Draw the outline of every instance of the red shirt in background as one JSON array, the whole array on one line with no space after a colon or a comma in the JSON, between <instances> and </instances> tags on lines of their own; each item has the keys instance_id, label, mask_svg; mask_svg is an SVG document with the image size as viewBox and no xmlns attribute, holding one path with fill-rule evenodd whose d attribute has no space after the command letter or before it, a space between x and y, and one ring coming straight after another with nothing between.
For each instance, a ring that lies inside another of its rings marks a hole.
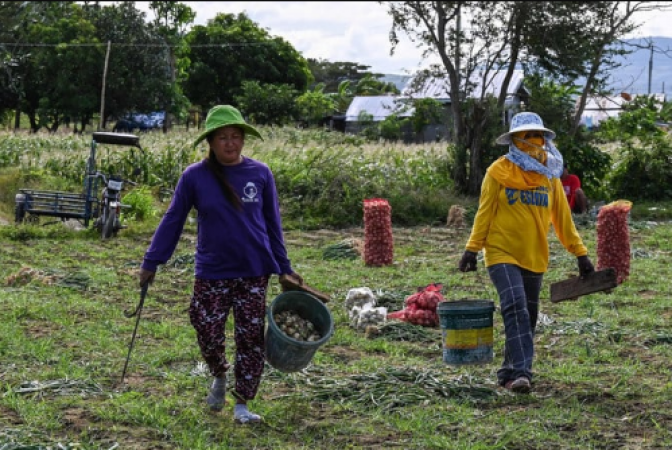
<instances>
[{"instance_id":1,"label":"red shirt in background","mask_svg":"<svg viewBox=\"0 0 672 450\"><path fill-rule=\"evenodd\" d=\"M562 178L562 184L569 203L570 209L574 210L575 204L575 194L576 190L580 188L581 184L580 180L577 175L569 174L566 177Z\"/></svg>"}]
</instances>

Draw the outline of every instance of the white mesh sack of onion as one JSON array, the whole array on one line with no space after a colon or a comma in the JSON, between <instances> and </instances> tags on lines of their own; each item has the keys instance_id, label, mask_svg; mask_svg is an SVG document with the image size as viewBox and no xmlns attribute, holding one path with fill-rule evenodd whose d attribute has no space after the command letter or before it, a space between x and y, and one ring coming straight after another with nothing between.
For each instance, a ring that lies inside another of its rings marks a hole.
<instances>
[{"instance_id":1,"label":"white mesh sack of onion","mask_svg":"<svg viewBox=\"0 0 672 450\"><path fill-rule=\"evenodd\" d=\"M625 200L618 200L602 207L598 213L596 229L597 231L597 271L611 267L615 270L617 277L617 284L621 284L629 275L630 271L630 244L629 239L628 216L632 206L632 202Z\"/></svg>"},{"instance_id":2,"label":"white mesh sack of onion","mask_svg":"<svg viewBox=\"0 0 672 450\"><path fill-rule=\"evenodd\" d=\"M387 200L378 198L364 199L364 247L363 258L366 265L373 266L383 266L392 264L393 260L393 239L391 219L391 208Z\"/></svg>"}]
</instances>

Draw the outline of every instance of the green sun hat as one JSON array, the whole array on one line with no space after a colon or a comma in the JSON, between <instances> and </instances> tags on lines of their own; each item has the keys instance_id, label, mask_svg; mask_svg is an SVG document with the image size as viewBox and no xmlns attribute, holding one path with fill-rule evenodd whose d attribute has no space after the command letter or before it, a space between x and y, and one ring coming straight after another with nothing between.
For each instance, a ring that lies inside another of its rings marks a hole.
<instances>
[{"instance_id":1,"label":"green sun hat","mask_svg":"<svg viewBox=\"0 0 672 450\"><path fill-rule=\"evenodd\" d=\"M205 123L205 130L198 136L193 145L195 147L208 136L207 135L219 128L226 126L235 126L244 130L246 136L252 136L263 140L262 136L256 128L246 123L239 110L229 105L217 105L208 112Z\"/></svg>"}]
</instances>

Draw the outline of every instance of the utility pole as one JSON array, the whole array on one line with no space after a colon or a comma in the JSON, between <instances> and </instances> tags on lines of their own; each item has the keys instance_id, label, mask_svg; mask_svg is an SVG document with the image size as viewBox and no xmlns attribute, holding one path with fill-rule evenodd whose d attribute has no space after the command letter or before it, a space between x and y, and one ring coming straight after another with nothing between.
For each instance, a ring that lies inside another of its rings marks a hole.
<instances>
[{"instance_id":1,"label":"utility pole","mask_svg":"<svg viewBox=\"0 0 672 450\"><path fill-rule=\"evenodd\" d=\"M634 47L640 49L648 49L650 54L649 53L648 76L648 83L647 92L650 96L652 85L653 61L654 53L660 53L672 58L672 50L668 47L667 49L663 49L654 45L653 38L650 37L645 39L646 45L640 44L628 44Z\"/></svg>"},{"instance_id":2,"label":"utility pole","mask_svg":"<svg viewBox=\"0 0 672 450\"><path fill-rule=\"evenodd\" d=\"M650 96L651 92L652 75L653 67L653 59L654 49L653 42L651 41L649 42L650 54L649 62L648 83L648 87L647 92Z\"/></svg>"},{"instance_id":3,"label":"utility pole","mask_svg":"<svg viewBox=\"0 0 672 450\"><path fill-rule=\"evenodd\" d=\"M111 46L111 41L108 41L107 45L107 49L104 66L104 70L102 82L101 105L98 130L103 130L104 111L105 97L106 83L106 79L108 67L109 58Z\"/></svg>"}]
</instances>

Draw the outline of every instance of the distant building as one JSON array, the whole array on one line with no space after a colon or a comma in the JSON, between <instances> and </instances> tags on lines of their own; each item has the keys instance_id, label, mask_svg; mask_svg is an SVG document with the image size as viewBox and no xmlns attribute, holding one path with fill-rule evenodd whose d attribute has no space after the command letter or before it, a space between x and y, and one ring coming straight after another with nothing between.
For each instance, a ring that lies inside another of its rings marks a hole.
<instances>
[{"instance_id":1,"label":"distant building","mask_svg":"<svg viewBox=\"0 0 672 450\"><path fill-rule=\"evenodd\" d=\"M414 108L408 104L411 98L393 95L385 96L358 96L353 98L345 115L345 133L357 134L370 124L368 121L362 121L362 112L367 115L372 123L381 122L393 114L401 118L413 116ZM403 139L406 143L414 139L412 128L407 127L402 130L403 135Z\"/></svg>"},{"instance_id":2,"label":"distant building","mask_svg":"<svg viewBox=\"0 0 672 450\"><path fill-rule=\"evenodd\" d=\"M609 118L618 117L623 110L623 106L629 103L638 97L652 97L662 106L666 98L665 93L630 95L625 93L615 96L588 96L579 124L585 125L589 130L599 126L600 123ZM577 107L579 100L577 98Z\"/></svg>"},{"instance_id":3,"label":"distant building","mask_svg":"<svg viewBox=\"0 0 672 450\"><path fill-rule=\"evenodd\" d=\"M447 125L452 114L450 107L450 86L448 78L428 78L422 82L415 78L409 78L400 96L355 97L351 103L346 114L346 124L345 129L347 133L358 133L366 124L360 123L360 113L365 112L371 116L373 122L380 122L395 112L399 117L411 117L415 109L411 106L413 99L433 98L444 105L446 118L442 123L428 126L423 132L422 140L426 142L446 139L450 139L450 130ZM509 83L508 92L505 102L505 116L501 118L506 125L513 114L520 109L521 103L526 102L529 97L529 93L523 84L523 70L515 70ZM471 80L474 87L470 94L471 98L482 98L488 95L499 97L506 73L502 70L489 77L489 82L485 82L481 73L475 73ZM405 140L408 140L409 130L404 130Z\"/></svg>"}]
</instances>

